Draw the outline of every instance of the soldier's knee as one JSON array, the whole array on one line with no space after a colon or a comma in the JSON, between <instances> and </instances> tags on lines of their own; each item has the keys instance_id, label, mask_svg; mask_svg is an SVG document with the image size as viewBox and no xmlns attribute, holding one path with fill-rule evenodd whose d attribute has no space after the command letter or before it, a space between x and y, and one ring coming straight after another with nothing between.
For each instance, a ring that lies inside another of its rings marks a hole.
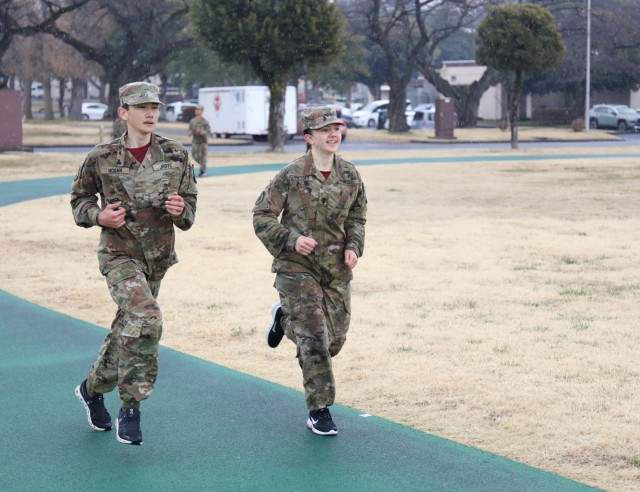
<instances>
[{"instance_id":1,"label":"soldier's knee","mask_svg":"<svg viewBox=\"0 0 640 492\"><path fill-rule=\"evenodd\" d=\"M162 318L162 314L156 301L154 300L146 300L132 307L127 320L125 328L123 330L123 335L131 337L145 337L153 339L159 339L161 335L163 322Z\"/></svg>"}]
</instances>

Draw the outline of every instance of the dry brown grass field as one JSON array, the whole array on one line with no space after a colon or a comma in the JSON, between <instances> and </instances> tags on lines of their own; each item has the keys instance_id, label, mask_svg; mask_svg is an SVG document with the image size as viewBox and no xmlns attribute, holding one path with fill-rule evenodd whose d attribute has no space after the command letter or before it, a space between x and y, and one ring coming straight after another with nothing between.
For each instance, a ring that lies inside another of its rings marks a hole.
<instances>
[{"instance_id":1,"label":"dry brown grass field","mask_svg":"<svg viewBox=\"0 0 640 492\"><path fill-rule=\"evenodd\" d=\"M77 145L92 146L102 141L109 139L112 125L111 121L94 121L68 122L64 120L47 121L39 120L30 120L23 125L24 146L60 146ZM523 127L519 129L519 141L538 141L561 140L577 141L592 140L615 140L619 138L610 132L599 130L592 130L588 133L573 131L569 128ZM452 141L435 139L435 129L413 130L405 134L400 134L367 129L349 129L347 134L348 140L400 142L433 142ZM510 134L497 128L474 128L470 129L456 128L453 141L466 142L509 142ZM162 121L158 127L158 132L162 134L164 130L171 130L170 137L184 143L190 143L190 139L187 135L188 125L181 122L171 123ZM246 143L246 140L236 139L212 138L209 143L213 145L236 143Z\"/></svg>"},{"instance_id":2,"label":"dry brown grass field","mask_svg":"<svg viewBox=\"0 0 640 492\"><path fill-rule=\"evenodd\" d=\"M640 148L617 148L630 156L610 158L611 149L588 149L594 158L523 160L532 154L586 154L578 145L573 149L538 151L429 151L428 157L469 155L469 162L441 164L406 164L361 166L369 201L366 251L354 274L352 327L343 352L334 360L339 403L611 491L640 490L640 393L638 389L640 262ZM292 344L285 341L276 351L267 348L262 334L275 298L269 255L252 233L250 210L273 172L201 179L196 226L190 231L178 234L177 249L180 261L165 278L159 297L165 318L164 345L231 368L301 390L300 375ZM2 288L25 299L107 328L115 311L95 259L98 229L82 230L73 224L67 196L55 196L0 208L0 244L7 260L0 265ZM74 174L83 156L76 154L0 153L2 180ZM293 154L212 155L210 167L287 161ZM424 150L387 153L355 153L343 156L355 160L426 156ZM512 155L512 161L496 162L494 156ZM482 156L482 162L471 162L471 156ZM305 411L301 394L301 423Z\"/></svg>"}]
</instances>

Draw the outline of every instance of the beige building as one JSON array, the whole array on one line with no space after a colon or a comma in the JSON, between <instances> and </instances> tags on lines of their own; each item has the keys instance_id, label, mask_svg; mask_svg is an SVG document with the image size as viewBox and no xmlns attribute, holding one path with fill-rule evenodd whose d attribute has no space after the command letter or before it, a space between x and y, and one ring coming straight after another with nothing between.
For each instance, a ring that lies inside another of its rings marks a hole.
<instances>
[{"instance_id":1,"label":"beige building","mask_svg":"<svg viewBox=\"0 0 640 492\"><path fill-rule=\"evenodd\" d=\"M442 67L439 71L441 77L447 81L452 85L470 85L481 78L487 68L486 66L477 65L475 61L471 60L460 60L456 61L444 61ZM501 83L489 88L483 95L480 100L478 111L478 117L482 119L496 120L501 119L503 112L503 93Z\"/></svg>"},{"instance_id":2,"label":"beige building","mask_svg":"<svg viewBox=\"0 0 640 492\"><path fill-rule=\"evenodd\" d=\"M445 61L440 72L441 76L452 85L469 85L482 77L486 67L478 65L472 60L463 60L459 61ZM504 94L500 84L488 89L481 98L478 111L478 117L484 119L500 119L502 115L506 113L507 102L504 98ZM521 111L521 117L532 118L535 111L542 108L562 108L569 107L563 94L555 93L536 95L527 94L523 96ZM631 92L627 95L619 93L604 93L592 94L591 99L592 104L600 103L627 104L633 109L640 110L640 90Z\"/></svg>"},{"instance_id":3,"label":"beige building","mask_svg":"<svg viewBox=\"0 0 640 492\"><path fill-rule=\"evenodd\" d=\"M631 92L630 101L629 106L630 104L630 107L640 112L640 89L639 91Z\"/></svg>"}]
</instances>

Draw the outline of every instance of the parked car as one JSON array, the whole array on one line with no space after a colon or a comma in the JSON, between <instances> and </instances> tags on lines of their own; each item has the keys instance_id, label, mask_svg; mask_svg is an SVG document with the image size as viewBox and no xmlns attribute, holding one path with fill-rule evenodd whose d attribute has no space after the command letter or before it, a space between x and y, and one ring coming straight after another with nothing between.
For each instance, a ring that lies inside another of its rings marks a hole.
<instances>
[{"instance_id":1,"label":"parked car","mask_svg":"<svg viewBox=\"0 0 640 492\"><path fill-rule=\"evenodd\" d=\"M347 128L354 128L355 126L352 114L355 110L350 108L343 107L339 103L332 105L339 112L340 116L345 122Z\"/></svg>"},{"instance_id":2,"label":"parked car","mask_svg":"<svg viewBox=\"0 0 640 492\"><path fill-rule=\"evenodd\" d=\"M31 97L37 99L43 98L44 93L44 89L42 84L36 83L34 82L31 87Z\"/></svg>"},{"instance_id":3,"label":"parked car","mask_svg":"<svg viewBox=\"0 0 640 492\"><path fill-rule=\"evenodd\" d=\"M188 122L195 116L195 108L198 102L190 101L180 101L168 104L167 103L165 110L165 116L168 121L173 122L177 121Z\"/></svg>"},{"instance_id":4,"label":"parked car","mask_svg":"<svg viewBox=\"0 0 640 492\"><path fill-rule=\"evenodd\" d=\"M636 111L625 105L614 105L603 104L593 106L589 112L589 122L590 128L596 129L603 128L612 128L621 131L625 131L629 129L634 129L638 124L640 116Z\"/></svg>"},{"instance_id":5,"label":"parked car","mask_svg":"<svg viewBox=\"0 0 640 492\"><path fill-rule=\"evenodd\" d=\"M417 105L414 109L414 116L411 125L411 129L416 129L433 128L435 124L435 105L431 103Z\"/></svg>"},{"instance_id":6,"label":"parked car","mask_svg":"<svg viewBox=\"0 0 640 492\"><path fill-rule=\"evenodd\" d=\"M389 106L389 100L377 100L369 103L362 108L352 113L353 120L356 127L378 128L379 122L381 112L388 112ZM407 124L410 125L413 119L414 114L411 107L411 102L407 100L406 112L407 120Z\"/></svg>"},{"instance_id":7,"label":"parked car","mask_svg":"<svg viewBox=\"0 0 640 492\"><path fill-rule=\"evenodd\" d=\"M103 120L105 116L108 106L105 104L97 102L83 102L81 110L81 116L83 120Z\"/></svg>"},{"instance_id":8,"label":"parked car","mask_svg":"<svg viewBox=\"0 0 640 492\"><path fill-rule=\"evenodd\" d=\"M352 128L355 126L354 123L353 118L351 115L347 115L347 114L343 112L342 114L342 118L345 122L346 128Z\"/></svg>"},{"instance_id":9,"label":"parked car","mask_svg":"<svg viewBox=\"0 0 640 492\"><path fill-rule=\"evenodd\" d=\"M342 140L345 140L347 137L347 128L348 124L346 119L342 112L342 108L335 105L331 105L336 111L337 117L342 119L346 123L339 128L341 128ZM298 108L297 113L297 119L296 117L297 122L296 135L300 136L303 135L303 131L302 124L300 117L301 112L305 109L309 108L311 106L303 106Z\"/></svg>"}]
</instances>

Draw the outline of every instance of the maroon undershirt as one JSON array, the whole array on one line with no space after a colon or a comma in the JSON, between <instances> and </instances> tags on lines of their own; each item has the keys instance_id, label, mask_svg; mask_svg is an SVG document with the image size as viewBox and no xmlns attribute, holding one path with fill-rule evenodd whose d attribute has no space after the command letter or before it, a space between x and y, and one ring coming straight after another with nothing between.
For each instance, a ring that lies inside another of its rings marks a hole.
<instances>
[{"instance_id":1,"label":"maroon undershirt","mask_svg":"<svg viewBox=\"0 0 640 492\"><path fill-rule=\"evenodd\" d=\"M150 146L150 141L148 144L142 147L136 148L127 148L127 149L134 157L139 163L142 163Z\"/></svg>"},{"instance_id":2,"label":"maroon undershirt","mask_svg":"<svg viewBox=\"0 0 640 492\"><path fill-rule=\"evenodd\" d=\"M327 179L331 173L331 171L320 171L324 178Z\"/></svg>"}]
</instances>

